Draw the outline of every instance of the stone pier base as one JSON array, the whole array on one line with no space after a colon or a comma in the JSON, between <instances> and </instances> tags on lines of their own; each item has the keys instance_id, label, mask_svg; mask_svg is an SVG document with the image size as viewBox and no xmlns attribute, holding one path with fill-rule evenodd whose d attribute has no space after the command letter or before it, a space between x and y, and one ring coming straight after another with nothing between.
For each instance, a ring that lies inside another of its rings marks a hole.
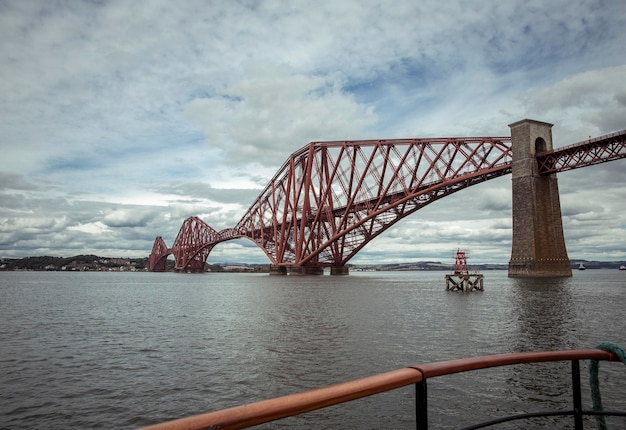
<instances>
[{"instance_id":1,"label":"stone pier base","mask_svg":"<svg viewBox=\"0 0 626 430\"><path fill-rule=\"evenodd\" d=\"M299 276L300 275L323 275L323 268L321 267L317 267L295 266L291 266L289 269L289 275Z\"/></svg>"},{"instance_id":2,"label":"stone pier base","mask_svg":"<svg viewBox=\"0 0 626 430\"><path fill-rule=\"evenodd\" d=\"M283 276L287 275L287 267L285 266L278 266L270 265L270 269L269 274L273 276L274 275Z\"/></svg>"},{"instance_id":3,"label":"stone pier base","mask_svg":"<svg viewBox=\"0 0 626 430\"><path fill-rule=\"evenodd\" d=\"M341 276L348 275L349 273L349 268L346 266L332 266L330 269L330 275L335 276Z\"/></svg>"},{"instance_id":4,"label":"stone pier base","mask_svg":"<svg viewBox=\"0 0 626 430\"><path fill-rule=\"evenodd\" d=\"M512 259L509 263L508 270L508 276L512 278L539 277L568 277L572 276L570 262L568 258L563 258L561 259L556 259L536 260L528 259L516 260Z\"/></svg>"}]
</instances>

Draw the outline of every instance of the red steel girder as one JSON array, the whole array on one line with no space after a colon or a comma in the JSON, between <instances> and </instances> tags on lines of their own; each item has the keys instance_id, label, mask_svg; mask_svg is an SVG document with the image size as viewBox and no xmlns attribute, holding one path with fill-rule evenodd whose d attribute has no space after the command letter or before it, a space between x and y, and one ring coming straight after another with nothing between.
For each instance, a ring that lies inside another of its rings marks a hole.
<instances>
[{"instance_id":1,"label":"red steel girder","mask_svg":"<svg viewBox=\"0 0 626 430\"><path fill-rule=\"evenodd\" d=\"M371 240L396 222L427 204L456 191L494 177L510 173L511 151L509 137L485 138L406 139L388 140L314 142L292 154L236 226L236 230L262 247L274 265L342 266Z\"/></svg>"},{"instance_id":2,"label":"red steel girder","mask_svg":"<svg viewBox=\"0 0 626 430\"><path fill-rule=\"evenodd\" d=\"M215 244L218 233L201 219L197 217L191 217L186 219L180 229L172 249L175 259L175 270L179 271L202 272L208 255L212 247L211 244Z\"/></svg>"},{"instance_id":3,"label":"red steel girder","mask_svg":"<svg viewBox=\"0 0 626 430\"><path fill-rule=\"evenodd\" d=\"M149 259L149 270L155 272L161 272L166 270L166 264L167 256L173 252L167 247L167 246L161 236L157 236L155 240Z\"/></svg>"},{"instance_id":4,"label":"red steel girder","mask_svg":"<svg viewBox=\"0 0 626 430\"><path fill-rule=\"evenodd\" d=\"M232 228L223 230L218 232L198 217L189 217L184 222L170 251L175 256L175 270L179 271L200 272L204 271L204 267L208 256L215 245L221 242L237 238L242 236L237 230Z\"/></svg>"},{"instance_id":5,"label":"red steel girder","mask_svg":"<svg viewBox=\"0 0 626 430\"><path fill-rule=\"evenodd\" d=\"M398 221L430 203L467 187L511 172L510 137L456 138L313 142L292 154L234 228L218 232L197 217L188 218L183 224L172 248L168 249L161 237L156 238L150 258L150 269L154 271L164 270L167 256L174 253L176 270L201 271L212 248L219 242L242 237L252 240L263 250L274 265L327 266L342 266L370 241ZM626 130L536 155L540 174L549 174L626 157Z\"/></svg>"},{"instance_id":6,"label":"red steel girder","mask_svg":"<svg viewBox=\"0 0 626 430\"><path fill-rule=\"evenodd\" d=\"M541 174L549 174L620 159L626 157L626 130L602 136L596 138L537 154L538 172Z\"/></svg>"}]
</instances>

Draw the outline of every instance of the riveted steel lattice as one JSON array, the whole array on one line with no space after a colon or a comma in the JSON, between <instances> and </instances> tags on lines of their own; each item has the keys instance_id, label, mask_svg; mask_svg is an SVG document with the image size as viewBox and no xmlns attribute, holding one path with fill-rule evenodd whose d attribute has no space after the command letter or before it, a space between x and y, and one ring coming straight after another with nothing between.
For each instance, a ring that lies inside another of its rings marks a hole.
<instances>
[{"instance_id":1,"label":"riveted steel lattice","mask_svg":"<svg viewBox=\"0 0 626 430\"><path fill-rule=\"evenodd\" d=\"M217 242L218 233L206 223L198 217L190 217L183 223L172 248L173 253L175 257L175 266L176 270L187 270L193 272L197 272L204 271L204 266L208 255L213 247Z\"/></svg>"},{"instance_id":2,"label":"riveted steel lattice","mask_svg":"<svg viewBox=\"0 0 626 430\"><path fill-rule=\"evenodd\" d=\"M538 170L540 174L546 174L565 171L577 168L620 159L626 157L626 130L614 133L567 146L544 152L537 154Z\"/></svg>"},{"instance_id":3,"label":"riveted steel lattice","mask_svg":"<svg viewBox=\"0 0 626 430\"><path fill-rule=\"evenodd\" d=\"M236 229L263 248L274 265L342 266L370 241L398 221L435 200L464 188L510 172L511 162L510 137L497 138L411 139L312 143L292 155L270 182L237 225Z\"/></svg>"},{"instance_id":4,"label":"riveted steel lattice","mask_svg":"<svg viewBox=\"0 0 626 430\"><path fill-rule=\"evenodd\" d=\"M165 271L166 267L166 263L167 257L171 252L167 247L162 237L158 236L155 240L149 259L149 267L150 271L159 272Z\"/></svg>"},{"instance_id":5,"label":"riveted steel lattice","mask_svg":"<svg viewBox=\"0 0 626 430\"><path fill-rule=\"evenodd\" d=\"M467 187L510 173L512 155L510 137L485 137L481 138L449 138L314 142L293 153L283 165L234 228L217 231L196 216L185 220L171 249L167 248L161 237L157 237L150 258L150 270L164 270L167 255L174 253L176 270L201 271L212 248L219 242L242 237L252 240L265 252L272 264L277 266L342 267L370 241L400 220L432 202ZM536 155L539 173L547 174L626 157L626 130Z\"/></svg>"}]
</instances>

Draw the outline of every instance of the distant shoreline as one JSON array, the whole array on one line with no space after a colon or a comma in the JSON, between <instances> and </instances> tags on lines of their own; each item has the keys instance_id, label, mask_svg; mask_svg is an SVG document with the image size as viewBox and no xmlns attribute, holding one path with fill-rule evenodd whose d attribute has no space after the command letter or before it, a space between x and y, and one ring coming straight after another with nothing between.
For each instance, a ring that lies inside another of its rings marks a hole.
<instances>
[{"instance_id":1,"label":"distant shoreline","mask_svg":"<svg viewBox=\"0 0 626 430\"><path fill-rule=\"evenodd\" d=\"M116 271L143 272L148 271L148 258L121 258L101 257L93 255L78 255L71 257L55 257L47 256L16 258L0 258L0 271ZM348 264L350 272L395 271L451 271L455 264L447 264L435 261L421 261L421 262L379 264ZM231 273L246 272L269 272L269 264L252 264L233 262L221 262L219 263L207 264L206 269L211 272L227 272ZM626 265L626 261L591 261L576 259L570 259L572 270L577 270L579 263L583 263L586 269L619 269L621 265ZM469 270L474 271L507 270L508 264L469 264ZM168 271L173 271L173 261L169 261Z\"/></svg>"}]
</instances>

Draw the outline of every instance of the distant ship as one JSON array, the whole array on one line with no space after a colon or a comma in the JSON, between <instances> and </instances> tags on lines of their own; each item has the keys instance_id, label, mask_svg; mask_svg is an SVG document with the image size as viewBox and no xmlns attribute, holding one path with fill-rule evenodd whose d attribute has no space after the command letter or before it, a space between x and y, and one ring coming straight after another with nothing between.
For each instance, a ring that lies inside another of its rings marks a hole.
<instances>
[{"instance_id":1,"label":"distant ship","mask_svg":"<svg viewBox=\"0 0 626 430\"><path fill-rule=\"evenodd\" d=\"M621 265L619 268L619 270L626 270L626 266L625 265Z\"/></svg>"},{"instance_id":2,"label":"distant ship","mask_svg":"<svg viewBox=\"0 0 626 430\"><path fill-rule=\"evenodd\" d=\"M578 271L579 270L586 270L586 269L583 263L579 263Z\"/></svg>"}]
</instances>

